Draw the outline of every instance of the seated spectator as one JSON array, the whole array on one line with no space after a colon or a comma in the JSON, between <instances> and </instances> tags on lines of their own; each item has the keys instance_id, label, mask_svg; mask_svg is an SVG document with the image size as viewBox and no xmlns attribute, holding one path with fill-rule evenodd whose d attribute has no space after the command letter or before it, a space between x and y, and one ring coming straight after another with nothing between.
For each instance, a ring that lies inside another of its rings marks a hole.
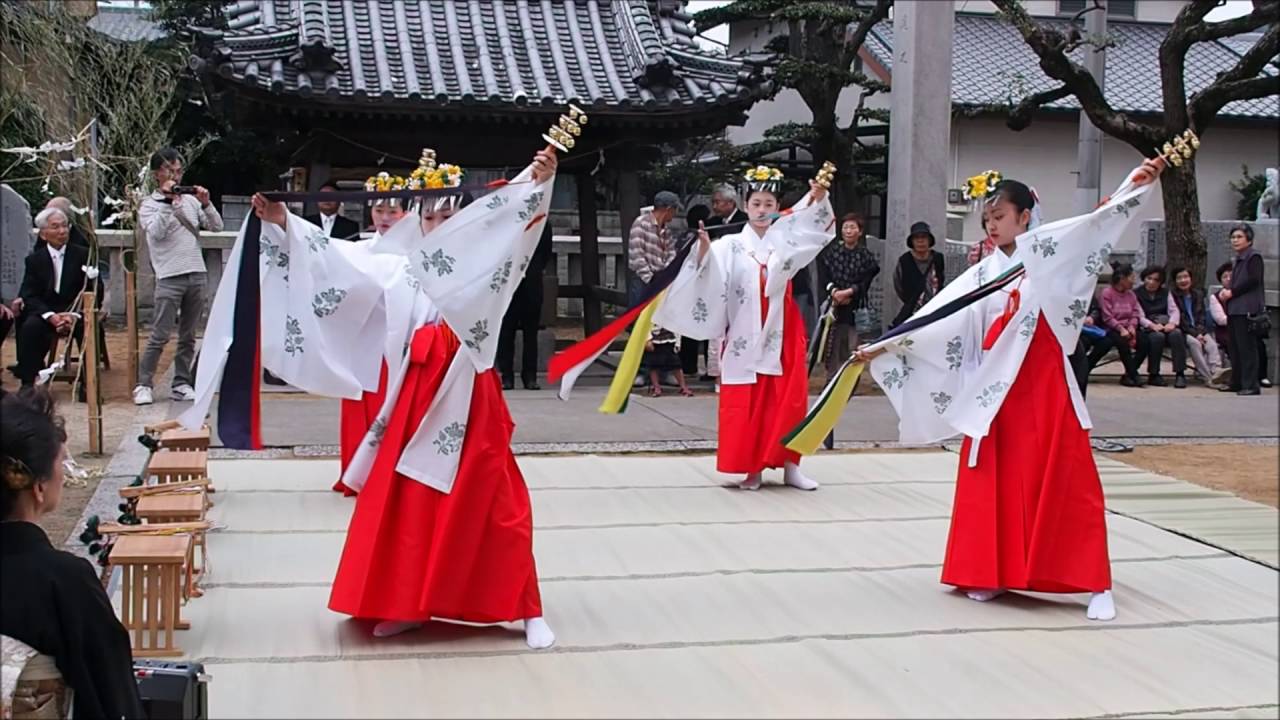
<instances>
[{"instance_id":1,"label":"seated spectator","mask_svg":"<svg viewBox=\"0 0 1280 720\"><path fill-rule=\"evenodd\" d=\"M47 201L46 208L56 208L62 211L68 220L69 227L68 234L68 245L82 247L87 251L91 248L84 234L72 219L72 204L69 198L62 196L56 196ZM46 242L43 238L38 237L34 248L44 247Z\"/></svg>"},{"instance_id":2,"label":"seated spectator","mask_svg":"<svg viewBox=\"0 0 1280 720\"><path fill-rule=\"evenodd\" d=\"M1113 347L1119 355L1125 371L1119 384L1130 387L1141 387L1143 383L1138 376L1138 363L1133 353L1137 343L1137 331L1142 312L1137 299L1133 292L1134 272L1130 264L1114 263L1109 287L1102 291L1099 301L1102 325L1106 331L1106 336L1097 340L1090 351L1087 360L1088 371L1092 371Z\"/></svg>"},{"instance_id":3,"label":"seated spectator","mask_svg":"<svg viewBox=\"0 0 1280 720\"><path fill-rule=\"evenodd\" d=\"M1171 272L1173 279L1172 295L1180 315L1180 328L1197 374L1207 386L1216 389L1223 375L1221 359L1218 344L1209 329L1205 297L1202 291L1193 287L1193 279L1188 268L1178 267Z\"/></svg>"},{"instance_id":4,"label":"seated spectator","mask_svg":"<svg viewBox=\"0 0 1280 720\"><path fill-rule=\"evenodd\" d=\"M1163 386L1168 384L1161 373L1164 348L1171 348L1175 375L1174 388L1185 388L1186 346L1183 334L1179 328L1181 322L1180 313L1171 293L1165 283L1165 272L1162 267L1154 266L1144 269L1141 275L1142 285L1133 291L1142 312L1139 322L1137 349L1137 365L1141 365L1143 359L1147 359L1148 385Z\"/></svg>"},{"instance_id":5,"label":"seated spectator","mask_svg":"<svg viewBox=\"0 0 1280 720\"><path fill-rule=\"evenodd\" d=\"M900 256L893 275L893 284L896 295L903 303L902 308L892 322L892 327L901 324L937 294L945 282L945 262L942 254L934 251L936 240L929 225L923 221L912 224L906 243L909 251Z\"/></svg>"},{"instance_id":6,"label":"seated spectator","mask_svg":"<svg viewBox=\"0 0 1280 720\"><path fill-rule=\"evenodd\" d=\"M84 267L88 261L88 253L84 248L68 245L69 223L66 213L56 208L47 208L36 215L35 221L40 237L47 244L34 250L25 260L25 271L20 290L23 307L18 323L17 342L18 363L16 373L23 386L33 385L39 372L46 367L46 358L56 336L81 338L82 326L70 311L85 285Z\"/></svg>"},{"instance_id":7,"label":"seated spectator","mask_svg":"<svg viewBox=\"0 0 1280 720\"><path fill-rule=\"evenodd\" d=\"M29 390L20 395L0 393L0 563L0 635L19 641L52 661L62 678L43 682L50 701L56 703L70 689L74 718L141 718L144 714L134 676L129 634L117 619L111 603L92 565L83 559L55 548L36 521L57 507L62 491L65 433L46 390ZM45 692L23 694L43 699Z\"/></svg>"}]
</instances>

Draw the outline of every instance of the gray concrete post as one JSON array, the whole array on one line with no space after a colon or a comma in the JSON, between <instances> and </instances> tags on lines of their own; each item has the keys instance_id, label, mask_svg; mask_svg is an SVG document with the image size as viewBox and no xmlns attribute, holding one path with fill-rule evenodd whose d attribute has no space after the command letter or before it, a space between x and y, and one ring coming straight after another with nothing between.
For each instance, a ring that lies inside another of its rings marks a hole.
<instances>
[{"instance_id":1,"label":"gray concrete post","mask_svg":"<svg viewBox=\"0 0 1280 720\"><path fill-rule=\"evenodd\" d=\"M906 250L904 243L911 224L917 221L928 222L939 242L938 252L946 232L946 192L948 185L952 44L954 25L954 7L952 2L906 2L894 6L893 49L888 191L888 231L881 264L885 272L891 274L901 253ZM901 308L901 301L890 291L884 294L883 317L887 325Z\"/></svg>"}]
</instances>

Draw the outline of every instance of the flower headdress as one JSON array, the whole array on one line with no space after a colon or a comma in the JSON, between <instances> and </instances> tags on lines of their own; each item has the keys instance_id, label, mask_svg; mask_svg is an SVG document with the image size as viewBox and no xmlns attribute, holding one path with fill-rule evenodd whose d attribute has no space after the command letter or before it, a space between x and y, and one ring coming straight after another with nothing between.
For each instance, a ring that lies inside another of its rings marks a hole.
<instances>
[{"instance_id":1,"label":"flower headdress","mask_svg":"<svg viewBox=\"0 0 1280 720\"><path fill-rule=\"evenodd\" d=\"M990 195L1003 178L1002 174L995 170L989 170L966 179L962 192L965 200L975 203L982 201Z\"/></svg>"},{"instance_id":2,"label":"flower headdress","mask_svg":"<svg viewBox=\"0 0 1280 720\"><path fill-rule=\"evenodd\" d=\"M418 167L407 178L382 172L368 178L365 183L365 191L386 191L459 188L466 173L460 166L449 164L437 164L435 150L426 147L422 153ZM455 206L459 197L452 195L433 198L431 204L435 210ZM386 201L394 205L399 200L391 199Z\"/></svg>"},{"instance_id":3,"label":"flower headdress","mask_svg":"<svg viewBox=\"0 0 1280 720\"><path fill-rule=\"evenodd\" d=\"M747 189L744 196L751 191L763 191L777 194L780 190L784 175L780 169L763 165L759 165L745 171L743 176Z\"/></svg>"}]
</instances>

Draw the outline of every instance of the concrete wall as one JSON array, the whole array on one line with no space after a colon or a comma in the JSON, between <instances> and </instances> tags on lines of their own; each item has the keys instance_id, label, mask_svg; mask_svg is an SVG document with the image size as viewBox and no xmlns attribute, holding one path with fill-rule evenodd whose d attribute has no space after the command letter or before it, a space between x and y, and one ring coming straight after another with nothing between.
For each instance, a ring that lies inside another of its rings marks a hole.
<instances>
[{"instance_id":1,"label":"concrete wall","mask_svg":"<svg viewBox=\"0 0 1280 720\"><path fill-rule=\"evenodd\" d=\"M1046 221L1069 216L1073 211L1073 199L1076 183L1077 119L1072 116L1040 118L1022 132L1009 131L1000 117L953 118L950 187L960 187L965 178L989 169L999 169L1005 176L1021 180L1035 187L1043 204ZM1219 123L1207 132L1196 161L1201 212L1204 220L1235 219L1238 196L1228 183L1241 177L1241 166L1247 164L1254 173L1277 163L1278 146L1275 128L1245 128ZM1102 188L1104 194L1118 186L1126 173L1142 161L1138 152L1121 141L1103 136ZM964 226L965 239L983 237L977 213L969 213ZM1163 218L1163 210L1159 198L1152 198L1145 207L1143 219Z\"/></svg>"}]
</instances>

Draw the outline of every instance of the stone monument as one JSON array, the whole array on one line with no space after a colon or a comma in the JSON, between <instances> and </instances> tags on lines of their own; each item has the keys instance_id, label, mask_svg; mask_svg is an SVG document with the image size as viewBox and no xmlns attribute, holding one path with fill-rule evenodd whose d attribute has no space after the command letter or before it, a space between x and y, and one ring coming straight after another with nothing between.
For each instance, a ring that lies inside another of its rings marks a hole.
<instances>
[{"instance_id":1,"label":"stone monument","mask_svg":"<svg viewBox=\"0 0 1280 720\"><path fill-rule=\"evenodd\" d=\"M1280 169L1274 168L1265 168L1266 185L1258 201L1255 217L1259 220L1280 218Z\"/></svg>"},{"instance_id":2,"label":"stone monument","mask_svg":"<svg viewBox=\"0 0 1280 720\"><path fill-rule=\"evenodd\" d=\"M0 184L0 294L6 302L11 300L18 295L24 271L24 259L30 252L34 244L32 217L29 203L7 184Z\"/></svg>"}]
</instances>

